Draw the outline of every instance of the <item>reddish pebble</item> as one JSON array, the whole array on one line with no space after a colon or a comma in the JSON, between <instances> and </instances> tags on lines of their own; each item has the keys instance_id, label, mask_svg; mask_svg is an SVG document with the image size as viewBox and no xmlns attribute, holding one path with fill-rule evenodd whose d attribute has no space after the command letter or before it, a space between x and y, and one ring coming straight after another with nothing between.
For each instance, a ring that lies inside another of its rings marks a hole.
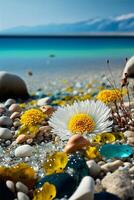
<instances>
[{"instance_id":1,"label":"reddish pebble","mask_svg":"<svg viewBox=\"0 0 134 200\"><path fill-rule=\"evenodd\" d=\"M12 118L12 120L20 116L20 113L18 112L13 112L10 117L11 120Z\"/></svg>"},{"instance_id":2,"label":"reddish pebble","mask_svg":"<svg viewBox=\"0 0 134 200\"><path fill-rule=\"evenodd\" d=\"M9 111L13 113L13 112L17 112L21 111L21 109L19 105L17 104L13 104L9 107Z\"/></svg>"},{"instance_id":3,"label":"reddish pebble","mask_svg":"<svg viewBox=\"0 0 134 200\"><path fill-rule=\"evenodd\" d=\"M16 143L19 144L20 144L26 141L27 140L27 136L24 134L20 134L16 139Z\"/></svg>"}]
</instances>

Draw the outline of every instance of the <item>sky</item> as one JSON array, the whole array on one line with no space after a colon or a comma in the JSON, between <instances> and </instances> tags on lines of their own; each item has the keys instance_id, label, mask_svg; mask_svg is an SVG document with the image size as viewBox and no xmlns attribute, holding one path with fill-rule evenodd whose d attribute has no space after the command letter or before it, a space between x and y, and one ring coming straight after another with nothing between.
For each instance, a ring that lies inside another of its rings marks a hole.
<instances>
[{"instance_id":1,"label":"sky","mask_svg":"<svg viewBox=\"0 0 134 200\"><path fill-rule=\"evenodd\" d=\"M98 17L107 18L111 16L119 16L124 14L133 13L134 13L134 0L0 0L0 30L2 30L14 27L21 26L34 26L47 24L54 23L71 23L89 19L92 18Z\"/></svg>"}]
</instances>

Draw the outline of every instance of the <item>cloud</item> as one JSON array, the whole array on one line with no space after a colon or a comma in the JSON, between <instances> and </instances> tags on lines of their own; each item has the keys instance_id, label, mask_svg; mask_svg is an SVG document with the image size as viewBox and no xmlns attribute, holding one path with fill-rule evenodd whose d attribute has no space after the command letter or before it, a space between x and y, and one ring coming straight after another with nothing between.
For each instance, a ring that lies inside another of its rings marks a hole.
<instances>
[{"instance_id":1,"label":"cloud","mask_svg":"<svg viewBox=\"0 0 134 200\"><path fill-rule=\"evenodd\" d=\"M134 13L130 13L128 14L119 16L115 18L116 21L120 21L129 19L134 18Z\"/></svg>"}]
</instances>

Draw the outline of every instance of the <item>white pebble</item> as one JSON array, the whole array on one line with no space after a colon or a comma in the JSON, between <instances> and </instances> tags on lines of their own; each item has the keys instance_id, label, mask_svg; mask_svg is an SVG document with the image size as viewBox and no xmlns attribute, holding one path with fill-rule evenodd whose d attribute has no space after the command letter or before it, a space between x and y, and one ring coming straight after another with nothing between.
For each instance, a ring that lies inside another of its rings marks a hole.
<instances>
[{"instance_id":1,"label":"white pebble","mask_svg":"<svg viewBox=\"0 0 134 200\"><path fill-rule=\"evenodd\" d=\"M17 195L18 200L30 200L30 199L26 194L22 192L18 192Z\"/></svg>"},{"instance_id":2,"label":"white pebble","mask_svg":"<svg viewBox=\"0 0 134 200\"><path fill-rule=\"evenodd\" d=\"M78 187L74 193L69 199L70 200L93 200L94 198L94 182L93 178L89 176L85 176L80 183Z\"/></svg>"},{"instance_id":3,"label":"white pebble","mask_svg":"<svg viewBox=\"0 0 134 200\"><path fill-rule=\"evenodd\" d=\"M9 191L15 192L15 187L13 181L8 180L6 182L6 186L11 190Z\"/></svg>"},{"instance_id":4,"label":"white pebble","mask_svg":"<svg viewBox=\"0 0 134 200\"><path fill-rule=\"evenodd\" d=\"M0 128L0 138L3 139L11 139L12 138L12 134L10 130L6 128Z\"/></svg>"},{"instance_id":5,"label":"white pebble","mask_svg":"<svg viewBox=\"0 0 134 200\"><path fill-rule=\"evenodd\" d=\"M50 97L44 97L46 98L42 98L37 101L37 105L39 106L43 106L49 104L51 101Z\"/></svg>"},{"instance_id":6,"label":"white pebble","mask_svg":"<svg viewBox=\"0 0 134 200\"><path fill-rule=\"evenodd\" d=\"M34 148L27 144L23 145L22 145L16 148L15 151L15 156L18 157L26 157L31 156L34 150Z\"/></svg>"},{"instance_id":7,"label":"white pebble","mask_svg":"<svg viewBox=\"0 0 134 200\"><path fill-rule=\"evenodd\" d=\"M28 191L28 187L21 182L17 182L16 185L16 189L18 192L22 192L26 194L28 194L29 190Z\"/></svg>"}]
</instances>

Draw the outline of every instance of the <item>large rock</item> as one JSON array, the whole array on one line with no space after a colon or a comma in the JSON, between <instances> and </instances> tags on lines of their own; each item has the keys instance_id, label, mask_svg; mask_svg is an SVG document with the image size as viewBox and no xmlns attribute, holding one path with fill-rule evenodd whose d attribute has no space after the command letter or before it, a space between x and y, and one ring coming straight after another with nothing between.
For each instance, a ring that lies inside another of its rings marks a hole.
<instances>
[{"instance_id":1,"label":"large rock","mask_svg":"<svg viewBox=\"0 0 134 200\"><path fill-rule=\"evenodd\" d=\"M133 78L134 78L134 56L130 58L127 62L124 69L123 73L123 77L124 77L126 72L128 74L128 77Z\"/></svg>"},{"instance_id":2,"label":"large rock","mask_svg":"<svg viewBox=\"0 0 134 200\"><path fill-rule=\"evenodd\" d=\"M18 76L17 75L11 74L10 73L1 71L0 74L0 101L2 101L6 100L10 98L18 99L19 98L23 99L27 99L29 96L25 82Z\"/></svg>"},{"instance_id":3,"label":"large rock","mask_svg":"<svg viewBox=\"0 0 134 200\"><path fill-rule=\"evenodd\" d=\"M129 175L127 171L119 170L114 171L116 172L107 175L103 178L102 183L101 181L103 187L105 188L107 192L112 193L116 195L123 200L125 200L129 199L134 198L134 191L130 176Z\"/></svg>"}]
</instances>

